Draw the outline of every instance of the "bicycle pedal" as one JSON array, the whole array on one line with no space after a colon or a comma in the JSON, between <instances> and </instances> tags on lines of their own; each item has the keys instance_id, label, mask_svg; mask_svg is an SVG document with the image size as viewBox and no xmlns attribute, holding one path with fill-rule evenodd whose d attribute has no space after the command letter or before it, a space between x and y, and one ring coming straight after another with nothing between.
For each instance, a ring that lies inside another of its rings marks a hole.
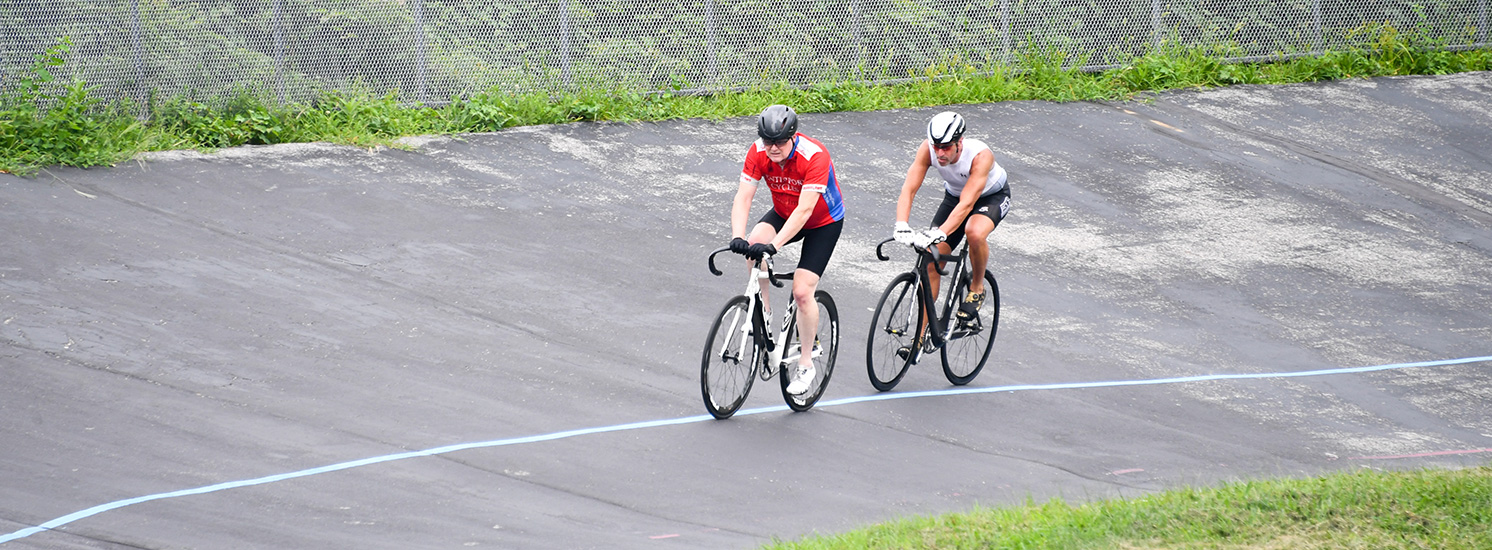
<instances>
[{"instance_id":1,"label":"bicycle pedal","mask_svg":"<svg viewBox=\"0 0 1492 550\"><path fill-rule=\"evenodd\" d=\"M903 347L896 350L896 354L898 358L904 361L908 360L912 354L912 350L907 347Z\"/></svg>"}]
</instances>

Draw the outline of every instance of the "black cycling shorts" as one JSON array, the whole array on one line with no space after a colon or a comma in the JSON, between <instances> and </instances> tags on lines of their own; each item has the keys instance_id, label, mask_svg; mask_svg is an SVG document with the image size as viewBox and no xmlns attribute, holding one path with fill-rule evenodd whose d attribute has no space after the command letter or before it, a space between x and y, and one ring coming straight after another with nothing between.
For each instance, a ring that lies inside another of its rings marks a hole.
<instances>
[{"instance_id":1,"label":"black cycling shorts","mask_svg":"<svg viewBox=\"0 0 1492 550\"><path fill-rule=\"evenodd\" d=\"M992 220L996 228L1010 209L1010 196L1009 185L998 191L981 197L975 203L969 216L982 215ZM956 207L959 201L959 197L945 192L943 201L932 220L930 227L940 227ZM949 234L946 241L952 249L956 249L964 236L964 226L967 222L967 218L953 233Z\"/></svg>"},{"instance_id":2,"label":"black cycling shorts","mask_svg":"<svg viewBox=\"0 0 1492 550\"><path fill-rule=\"evenodd\" d=\"M821 277L837 244L843 225L843 219L812 229L802 229L788 243L789 245L802 239L803 243L797 269L805 269ZM758 223L768 223L779 233L787 220L770 208Z\"/></svg>"}]
</instances>

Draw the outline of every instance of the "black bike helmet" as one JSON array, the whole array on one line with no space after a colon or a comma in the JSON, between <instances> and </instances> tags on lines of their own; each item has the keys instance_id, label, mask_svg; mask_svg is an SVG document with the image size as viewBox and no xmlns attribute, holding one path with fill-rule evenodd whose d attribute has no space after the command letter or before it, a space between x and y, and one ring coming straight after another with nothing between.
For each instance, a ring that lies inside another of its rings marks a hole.
<instances>
[{"instance_id":1,"label":"black bike helmet","mask_svg":"<svg viewBox=\"0 0 1492 550\"><path fill-rule=\"evenodd\" d=\"M945 111L934 116L928 124L927 132L928 138L934 145L948 145L959 140L965 130L965 121L959 114L949 111Z\"/></svg>"},{"instance_id":2,"label":"black bike helmet","mask_svg":"<svg viewBox=\"0 0 1492 550\"><path fill-rule=\"evenodd\" d=\"M770 106L763 110L759 116L758 135L766 142L771 143L784 141L795 136L798 123L796 113L789 107L779 104Z\"/></svg>"}]
</instances>

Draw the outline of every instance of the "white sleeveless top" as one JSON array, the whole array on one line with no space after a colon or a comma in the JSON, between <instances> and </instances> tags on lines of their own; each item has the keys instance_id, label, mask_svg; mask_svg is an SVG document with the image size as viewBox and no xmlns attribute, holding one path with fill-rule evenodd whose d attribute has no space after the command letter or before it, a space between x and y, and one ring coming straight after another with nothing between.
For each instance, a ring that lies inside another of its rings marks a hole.
<instances>
[{"instance_id":1,"label":"white sleeveless top","mask_svg":"<svg viewBox=\"0 0 1492 550\"><path fill-rule=\"evenodd\" d=\"M947 166L939 165L936 152L929 141L929 151L931 158L931 165L936 168L945 182L945 192L955 196L960 196L967 182L970 175L972 161L978 153L990 149L984 142L971 138L964 138L962 154L956 162ZM1007 173L997 162L993 162L981 196L985 196L1003 189L1006 185Z\"/></svg>"}]
</instances>

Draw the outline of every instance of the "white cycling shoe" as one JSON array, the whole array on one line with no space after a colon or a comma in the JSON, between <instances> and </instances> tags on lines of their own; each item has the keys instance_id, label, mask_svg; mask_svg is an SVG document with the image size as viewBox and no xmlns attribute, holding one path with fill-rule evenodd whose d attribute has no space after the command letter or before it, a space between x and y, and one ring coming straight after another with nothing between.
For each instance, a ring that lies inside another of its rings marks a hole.
<instances>
[{"instance_id":1,"label":"white cycling shoe","mask_svg":"<svg viewBox=\"0 0 1492 550\"><path fill-rule=\"evenodd\" d=\"M793 378L791 382L786 389L787 393L794 395L801 395L807 392L816 375L816 369L811 366L804 366L800 364L795 370Z\"/></svg>"}]
</instances>

